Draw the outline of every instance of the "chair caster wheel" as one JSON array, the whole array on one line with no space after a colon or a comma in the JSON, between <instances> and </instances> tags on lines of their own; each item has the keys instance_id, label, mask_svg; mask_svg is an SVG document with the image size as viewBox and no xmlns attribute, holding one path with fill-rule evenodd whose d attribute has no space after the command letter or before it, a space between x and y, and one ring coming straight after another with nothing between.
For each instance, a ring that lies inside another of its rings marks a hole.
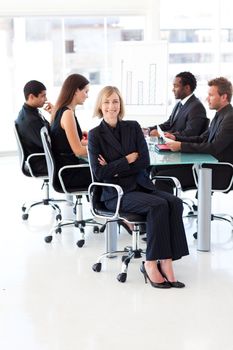
<instances>
[{"instance_id":1,"label":"chair caster wheel","mask_svg":"<svg viewBox=\"0 0 233 350\"><path fill-rule=\"evenodd\" d=\"M93 229L93 233L97 234L101 231L99 231L99 227L98 226L94 226Z\"/></svg>"},{"instance_id":2,"label":"chair caster wheel","mask_svg":"<svg viewBox=\"0 0 233 350\"><path fill-rule=\"evenodd\" d=\"M26 211L26 207L23 206L22 209L23 213L24 212Z\"/></svg>"},{"instance_id":3,"label":"chair caster wheel","mask_svg":"<svg viewBox=\"0 0 233 350\"><path fill-rule=\"evenodd\" d=\"M56 229L55 231L56 235L57 233L61 234L62 230L60 227Z\"/></svg>"},{"instance_id":4,"label":"chair caster wheel","mask_svg":"<svg viewBox=\"0 0 233 350\"><path fill-rule=\"evenodd\" d=\"M27 220L29 215L27 214L23 214L22 217L23 220Z\"/></svg>"},{"instance_id":5,"label":"chair caster wheel","mask_svg":"<svg viewBox=\"0 0 233 350\"><path fill-rule=\"evenodd\" d=\"M126 281L127 277L127 273L120 273L119 275L118 273L117 279L119 282L124 283Z\"/></svg>"},{"instance_id":6,"label":"chair caster wheel","mask_svg":"<svg viewBox=\"0 0 233 350\"><path fill-rule=\"evenodd\" d=\"M83 246L85 242L85 241L86 240L82 239L78 241L77 240L77 245L79 248L83 247Z\"/></svg>"},{"instance_id":7,"label":"chair caster wheel","mask_svg":"<svg viewBox=\"0 0 233 350\"><path fill-rule=\"evenodd\" d=\"M53 237L52 236L48 236L44 238L44 239L46 243L50 243L51 242Z\"/></svg>"},{"instance_id":8,"label":"chair caster wheel","mask_svg":"<svg viewBox=\"0 0 233 350\"><path fill-rule=\"evenodd\" d=\"M56 217L56 221L61 221L62 219L61 213L60 215L59 213Z\"/></svg>"},{"instance_id":9,"label":"chair caster wheel","mask_svg":"<svg viewBox=\"0 0 233 350\"><path fill-rule=\"evenodd\" d=\"M100 263L96 263L92 266L92 270L96 272L100 272L102 267L102 264Z\"/></svg>"},{"instance_id":10,"label":"chair caster wheel","mask_svg":"<svg viewBox=\"0 0 233 350\"><path fill-rule=\"evenodd\" d=\"M196 231L193 235L194 238L197 239L197 233Z\"/></svg>"},{"instance_id":11,"label":"chair caster wheel","mask_svg":"<svg viewBox=\"0 0 233 350\"><path fill-rule=\"evenodd\" d=\"M198 206L194 204L193 206L192 206L194 211L197 211L198 210Z\"/></svg>"}]
</instances>

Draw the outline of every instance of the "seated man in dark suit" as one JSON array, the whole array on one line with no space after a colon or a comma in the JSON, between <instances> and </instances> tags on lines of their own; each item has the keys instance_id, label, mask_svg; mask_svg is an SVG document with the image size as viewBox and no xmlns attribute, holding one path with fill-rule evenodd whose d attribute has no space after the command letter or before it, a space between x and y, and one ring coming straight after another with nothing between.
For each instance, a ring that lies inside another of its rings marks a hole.
<instances>
[{"instance_id":1,"label":"seated man in dark suit","mask_svg":"<svg viewBox=\"0 0 233 350\"><path fill-rule=\"evenodd\" d=\"M174 80L173 85L173 91L175 98L180 100L175 106L168 120L163 123L159 125L162 131L172 133L176 135L185 136L194 136L199 135L203 132L208 128L208 120L206 116L206 111L203 105L197 97L193 93L195 89L197 84L195 76L189 72L182 72L177 74ZM148 128L150 136L159 136L157 129L157 125Z\"/></svg>"},{"instance_id":2,"label":"seated man in dark suit","mask_svg":"<svg viewBox=\"0 0 233 350\"><path fill-rule=\"evenodd\" d=\"M209 89L207 99L210 109L218 111L217 112L210 125L209 129L207 130L199 136L188 137L171 134L167 134L167 137L171 138L174 142L167 143L169 147L173 152L178 151L188 153L206 153L210 154L222 162L228 162L233 164L233 108L231 104L232 92L232 85L230 81L225 78L222 77L213 79L208 82ZM173 176L179 179L179 180L183 189L195 186L192 171L192 165L183 165L181 166L166 166L156 167L155 172L156 175L160 175ZM164 191L172 192L172 186L160 180L156 185L156 188L166 190ZM215 178L213 173L213 184L218 187L218 183L221 183L221 179L224 174L221 175L221 178Z\"/></svg>"},{"instance_id":3,"label":"seated man in dark suit","mask_svg":"<svg viewBox=\"0 0 233 350\"><path fill-rule=\"evenodd\" d=\"M40 112L38 108L45 106L44 109L49 112L51 112L52 105L47 101L46 92L46 87L41 82L34 80L27 82L24 89L25 102L17 117L16 122L18 130L23 146L26 157L33 153L42 153L44 152L40 134L40 131L43 126L49 127L49 123L43 116ZM47 175L47 167L46 163L45 158L41 157L36 157L32 159L31 165L36 174L41 175Z\"/></svg>"}]
</instances>

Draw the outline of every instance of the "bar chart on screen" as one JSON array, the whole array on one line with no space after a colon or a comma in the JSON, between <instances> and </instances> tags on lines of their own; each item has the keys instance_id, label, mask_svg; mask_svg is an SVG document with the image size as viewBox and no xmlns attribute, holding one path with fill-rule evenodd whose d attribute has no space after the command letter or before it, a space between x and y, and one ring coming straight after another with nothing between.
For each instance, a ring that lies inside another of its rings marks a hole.
<instances>
[{"instance_id":1,"label":"bar chart on screen","mask_svg":"<svg viewBox=\"0 0 233 350\"><path fill-rule=\"evenodd\" d=\"M114 84L119 87L123 96L129 114L144 115L156 114L163 115L166 113L167 101L167 88L164 89L164 81L167 81L167 61L168 57L167 48L167 43L163 41L149 43L145 42L126 42L120 42L115 45L115 49L113 67L114 77L113 75Z\"/></svg>"}]
</instances>

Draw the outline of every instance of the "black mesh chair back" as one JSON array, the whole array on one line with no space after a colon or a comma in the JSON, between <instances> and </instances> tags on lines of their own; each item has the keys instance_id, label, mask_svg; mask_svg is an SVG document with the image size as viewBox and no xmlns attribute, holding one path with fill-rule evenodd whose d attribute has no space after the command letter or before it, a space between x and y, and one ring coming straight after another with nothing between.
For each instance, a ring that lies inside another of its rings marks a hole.
<instances>
[{"instance_id":1,"label":"black mesh chair back","mask_svg":"<svg viewBox=\"0 0 233 350\"><path fill-rule=\"evenodd\" d=\"M64 192L61 187L60 185L59 187L56 181L56 169L55 160L52 152L51 145L51 141L48 129L44 126L41 130L41 137L43 146L45 151L45 155L47 166L48 172L48 176L50 180L52 187L53 185L54 190L60 193L64 193Z\"/></svg>"}]
</instances>

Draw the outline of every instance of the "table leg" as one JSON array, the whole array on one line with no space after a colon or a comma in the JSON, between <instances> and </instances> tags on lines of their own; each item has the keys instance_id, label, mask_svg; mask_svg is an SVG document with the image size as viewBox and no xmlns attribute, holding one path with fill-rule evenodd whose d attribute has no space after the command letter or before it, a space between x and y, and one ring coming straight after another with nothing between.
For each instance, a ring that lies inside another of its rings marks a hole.
<instances>
[{"instance_id":1,"label":"table leg","mask_svg":"<svg viewBox=\"0 0 233 350\"><path fill-rule=\"evenodd\" d=\"M108 252L113 252L117 250L117 240L118 234L117 232L118 226L116 222L109 222L106 227L105 236L105 251ZM109 257L113 257L115 256L111 256Z\"/></svg>"},{"instance_id":2,"label":"table leg","mask_svg":"<svg viewBox=\"0 0 233 350\"><path fill-rule=\"evenodd\" d=\"M198 251L210 251L210 243L211 221L211 198L212 176L212 170L208 168L203 168L200 164L198 167L198 210L197 241L198 239L197 246Z\"/></svg>"}]
</instances>

